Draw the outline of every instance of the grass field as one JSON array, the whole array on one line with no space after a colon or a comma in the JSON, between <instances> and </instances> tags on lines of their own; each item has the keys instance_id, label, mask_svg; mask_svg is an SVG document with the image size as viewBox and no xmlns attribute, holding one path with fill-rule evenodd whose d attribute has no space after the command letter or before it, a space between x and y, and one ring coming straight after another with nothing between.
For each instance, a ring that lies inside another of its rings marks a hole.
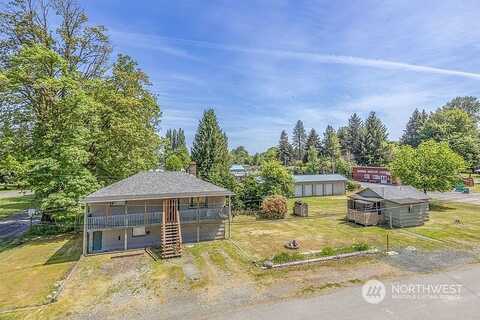
<instances>
[{"instance_id":1,"label":"grass field","mask_svg":"<svg viewBox=\"0 0 480 320\"><path fill-rule=\"evenodd\" d=\"M390 229L376 226L364 227L344 222L346 207L346 197L342 196L335 197L318 197L306 198L302 199L309 204L309 218L294 217L290 214L293 200L289 201L289 213L286 219L277 221L259 220L252 216L236 216L232 225L232 239L256 259L266 259L280 252L289 251L283 247L287 241L294 239L299 240L301 247L301 251L320 250L327 246L334 248L349 246L356 242L364 242L382 249L386 247L387 233L390 247L404 247L410 245L427 250L443 248L447 245L455 244L460 246L480 243L480 212L478 206L458 204L438 205L432 205L430 213L431 219L424 226L404 229ZM464 224L455 224L454 220L458 217ZM434 238L441 241L431 241L421 236ZM444 240L450 243L442 242Z\"/></svg>"},{"instance_id":2,"label":"grass field","mask_svg":"<svg viewBox=\"0 0 480 320\"><path fill-rule=\"evenodd\" d=\"M0 310L41 304L47 301L47 297L54 290L56 282L61 280L80 257L81 241L81 237L65 236L56 236L58 237L40 238L30 240L20 245L4 248L0 254Z\"/></svg>"},{"instance_id":3,"label":"grass field","mask_svg":"<svg viewBox=\"0 0 480 320\"><path fill-rule=\"evenodd\" d=\"M32 195L27 195L25 196L2 198L0 196L0 219L5 218L13 214L21 211L28 208L32 205L33 197Z\"/></svg>"}]
</instances>

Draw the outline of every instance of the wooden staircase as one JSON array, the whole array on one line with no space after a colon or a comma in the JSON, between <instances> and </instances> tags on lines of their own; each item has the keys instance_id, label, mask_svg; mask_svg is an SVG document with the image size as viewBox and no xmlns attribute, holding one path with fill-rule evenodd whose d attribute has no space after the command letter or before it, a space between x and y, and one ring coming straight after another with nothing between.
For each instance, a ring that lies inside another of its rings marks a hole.
<instances>
[{"instance_id":1,"label":"wooden staircase","mask_svg":"<svg viewBox=\"0 0 480 320\"><path fill-rule=\"evenodd\" d=\"M178 207L178 203L177 199L169 199L163 201L163 218L161 226L161 258L166 259L176 257L180 257L182 252L181 246L182 242L180 222Z\"/></svg>"}]
</instances>

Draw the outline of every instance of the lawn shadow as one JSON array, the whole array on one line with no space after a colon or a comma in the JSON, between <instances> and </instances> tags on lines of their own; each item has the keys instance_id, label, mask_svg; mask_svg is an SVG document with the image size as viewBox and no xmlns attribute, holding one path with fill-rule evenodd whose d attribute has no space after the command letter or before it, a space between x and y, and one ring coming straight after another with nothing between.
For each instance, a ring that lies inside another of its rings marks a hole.
<instances>
[{"instance_id":1,"label":"lawn shadow","mask_svg":"<svg viewBox=\"0 0 480 320\"><path fill-rule=\"evenodd\" d=\"M447 205L440 203L431 202L429 206L430 210L429 211L445 212L449 211L456 210L456 208L447 206Z\"/></svg>"},{"instance_id":2,"label":"lawn shadow","mask_svg":"<svg viewBox=\"0 0 480 320\"><path fill-rule=\"evenodd\" d=\"M45 265L56 264L61 263L78 261L82 253L82 246L81 237L72 237L45 262Z\"/></svg>"}]
</instances>

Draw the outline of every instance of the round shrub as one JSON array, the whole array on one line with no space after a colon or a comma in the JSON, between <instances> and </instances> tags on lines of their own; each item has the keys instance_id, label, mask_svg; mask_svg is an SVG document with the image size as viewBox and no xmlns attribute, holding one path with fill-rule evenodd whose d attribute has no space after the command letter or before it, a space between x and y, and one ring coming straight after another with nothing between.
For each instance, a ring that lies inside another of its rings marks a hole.
<instances>
[{"instance_id":1,"label":"round shrub","mask_svg":"<svg viewBox=\"0 0 480 320\"><path fill-rule=\"evenodd\" d=\"M263 218L272 219L283 219L287 212L287 200L284 196L276 195L272 195L274 196L269 196L264 199L261 206L261 210Z\"/></svg>"},{"instance_id":2,"label":"round shrub","mask_svg":"<svg viewBox=\"0 0 480 320\"><path fill-rule=\"evenodd\" d=\"M351 191L350 192L358 190L361 188L361 184L355 181L349 180L348 180L346 184L346 187L347 191Z\"/></svg>"}]
</instances>

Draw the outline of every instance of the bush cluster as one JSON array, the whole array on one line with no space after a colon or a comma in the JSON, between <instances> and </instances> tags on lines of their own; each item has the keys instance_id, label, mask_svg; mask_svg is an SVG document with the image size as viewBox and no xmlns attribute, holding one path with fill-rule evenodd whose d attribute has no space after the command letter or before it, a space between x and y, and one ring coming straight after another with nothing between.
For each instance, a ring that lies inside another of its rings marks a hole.
<instances>
[{"instance_id":1,"label":"bush cluster","mask_svg":"<svg viewBox=\"0 0 480 320\"><path fill-rule=\"evenodd\" d=\"M263 217L267 219L284 219L287 212L287 200L284 196L276 195L272 195L274 196L269 196L264 199L261 206L261 212Z\"/></svg>"},{"instance_id":2,"label":"bush cluster","mask_svg":"<svg viewBox=\"0 0 480 320\"><path fill-rule=\"evenodd\" d=\"M347 191L351 191L350 192L358 190L361 188L361 184L355 181L349 180L348 180L346 184L346 187Z\"/></svg>"}]
</instances>

